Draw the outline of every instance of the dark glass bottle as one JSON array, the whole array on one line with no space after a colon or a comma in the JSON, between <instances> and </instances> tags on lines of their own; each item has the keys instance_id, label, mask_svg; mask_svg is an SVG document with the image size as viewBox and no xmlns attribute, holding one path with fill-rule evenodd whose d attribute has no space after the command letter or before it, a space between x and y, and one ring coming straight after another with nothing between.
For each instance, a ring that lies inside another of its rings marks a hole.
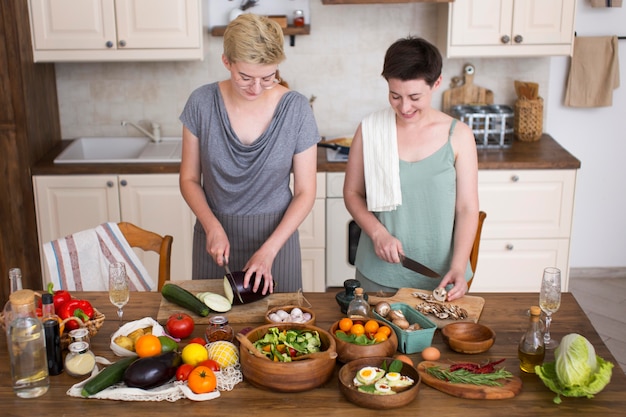
<instances>
[{"instance_id":1,"label":"dark glass bottle","mask_svg":"<svg viewBox=\"0 0 626 417\"><path fill-rule=\"evenodd\" d=\"M63 363L61 342L60 333L59 317L55 314L53 300L53 295L49 293L44 293L42 296L42 316L41 320L43 324L46 346L48 370L50 376L61 374L63 368Z\"/></svg>"}]
</instances>

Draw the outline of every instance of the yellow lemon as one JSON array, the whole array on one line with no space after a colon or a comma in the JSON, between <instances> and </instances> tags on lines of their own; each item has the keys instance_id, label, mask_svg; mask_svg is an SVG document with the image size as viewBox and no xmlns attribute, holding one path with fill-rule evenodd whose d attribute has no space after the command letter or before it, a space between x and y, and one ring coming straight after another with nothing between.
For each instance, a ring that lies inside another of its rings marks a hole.
<instances>
[{"instance_id":1,"label":"yellow lemon","mask_svg":"<svg viewBox=\"0 0 626 417\"><path fill-rule=\"evenodd\" d=\"M225 341L218 341L209 344L207 349L208 351L209 358L215 361L223 368L236 365L239 360L238 350L236 346L232 343Z\"/></svg>"},{"instance_id":2,"label":"yellow lemon","mask_svg":"<svg viewBox=\"0 0 626 417\"><path fill-rule=\"evenodd\" d=\"M190 365L195 366L201 362L209 358L207 350L205 346L195 343L191 343L184 347L181 354L183 362Z\"/></svg>"}]
</instances>

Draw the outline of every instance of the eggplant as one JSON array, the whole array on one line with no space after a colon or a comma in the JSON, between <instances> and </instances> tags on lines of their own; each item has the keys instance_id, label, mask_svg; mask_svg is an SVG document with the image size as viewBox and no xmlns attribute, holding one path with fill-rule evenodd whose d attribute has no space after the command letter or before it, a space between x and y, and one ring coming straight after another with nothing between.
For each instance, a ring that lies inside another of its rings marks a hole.
<instances>
[{"instance_id":1,"label":"eggplant","mask_svg":"<svg viewBox=\"0 0 626 417\"><path fill-rule=\"evenodd\" d=\"M243 287L245 272L241 271L233 271L231 274L234 282L231 282L226 276L224 279L224 289L227 299L234 305L246 304L261 300L269 295L269 290L266 294L262 294L262 289L260 288L254 293L252 289L256 274L253 274L250 280L249 286L246 288ZM238 289L242 299L243 303L234 295ZM276 282L274 282L274 287L276 286Z\"/></svg>"},{"instance_id":2,"label":"eggplant","mask_svg":"<svg viewBox=\"0 0 626 417\"><path fill-rule=\"evenodd\" d=\"M177 368L182 362L180 354L175 351L170 351L156 356L141 358L134 361L126 370L124 374L124 382L128 387L132 387L144 389L150 389L162 385L166 383L175 376Z\"/></svg>"}]
</instances>

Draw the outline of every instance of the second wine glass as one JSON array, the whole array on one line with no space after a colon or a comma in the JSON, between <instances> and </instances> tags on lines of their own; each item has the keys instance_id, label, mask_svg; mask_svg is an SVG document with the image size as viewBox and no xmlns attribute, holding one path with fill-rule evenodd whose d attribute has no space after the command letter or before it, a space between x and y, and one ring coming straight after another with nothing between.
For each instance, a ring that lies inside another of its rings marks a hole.
<instances>
[{"instance_id":1,"label":"second wine glass","mask_svg":"<svg viewBox=\"0 0 626 417\"><path fill-rule=\"evenodd\" d=\"M546 349L555 349L558 345L558 341L551 338L550 327L553 313L557 312L560 307L561 299L561 271L557 268L550 267L544 269L541 286L539 301L540 308L546 315L544 338L544 345Z\"/></svg>"},{"instance_id":2,"label":"second wine glass","mask_svg":"<svg viewBox=\"0 0 626 417\"><path fill-rule=\"evenodd\" d=\"M129 302L129 285L124 262L115 262L110 264L109 269L109 297L112 304L117 307L118 311L117 312L119 320L119 324L121 327L123 314L123 307Z\"/></svg>"}]
</instances>

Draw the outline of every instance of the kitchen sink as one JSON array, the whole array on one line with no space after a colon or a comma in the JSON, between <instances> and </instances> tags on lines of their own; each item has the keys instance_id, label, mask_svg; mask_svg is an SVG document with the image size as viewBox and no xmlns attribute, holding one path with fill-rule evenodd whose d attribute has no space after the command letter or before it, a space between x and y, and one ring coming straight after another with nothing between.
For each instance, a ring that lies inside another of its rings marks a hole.
<instances>
[{"instance_id":1,"label":"kitchen sink","mask_svg":"<svg viewBox=\"0 0 626 417\"><path fill-rule=\"evenodd\" d=\"M59 163L144 163L167 162L181 162L182 139L177 137L163 137L160 143L155 143L146 137L82 137L73 140L71 144L58 155L54 162Z\"/></svg>"}]
</instances>

